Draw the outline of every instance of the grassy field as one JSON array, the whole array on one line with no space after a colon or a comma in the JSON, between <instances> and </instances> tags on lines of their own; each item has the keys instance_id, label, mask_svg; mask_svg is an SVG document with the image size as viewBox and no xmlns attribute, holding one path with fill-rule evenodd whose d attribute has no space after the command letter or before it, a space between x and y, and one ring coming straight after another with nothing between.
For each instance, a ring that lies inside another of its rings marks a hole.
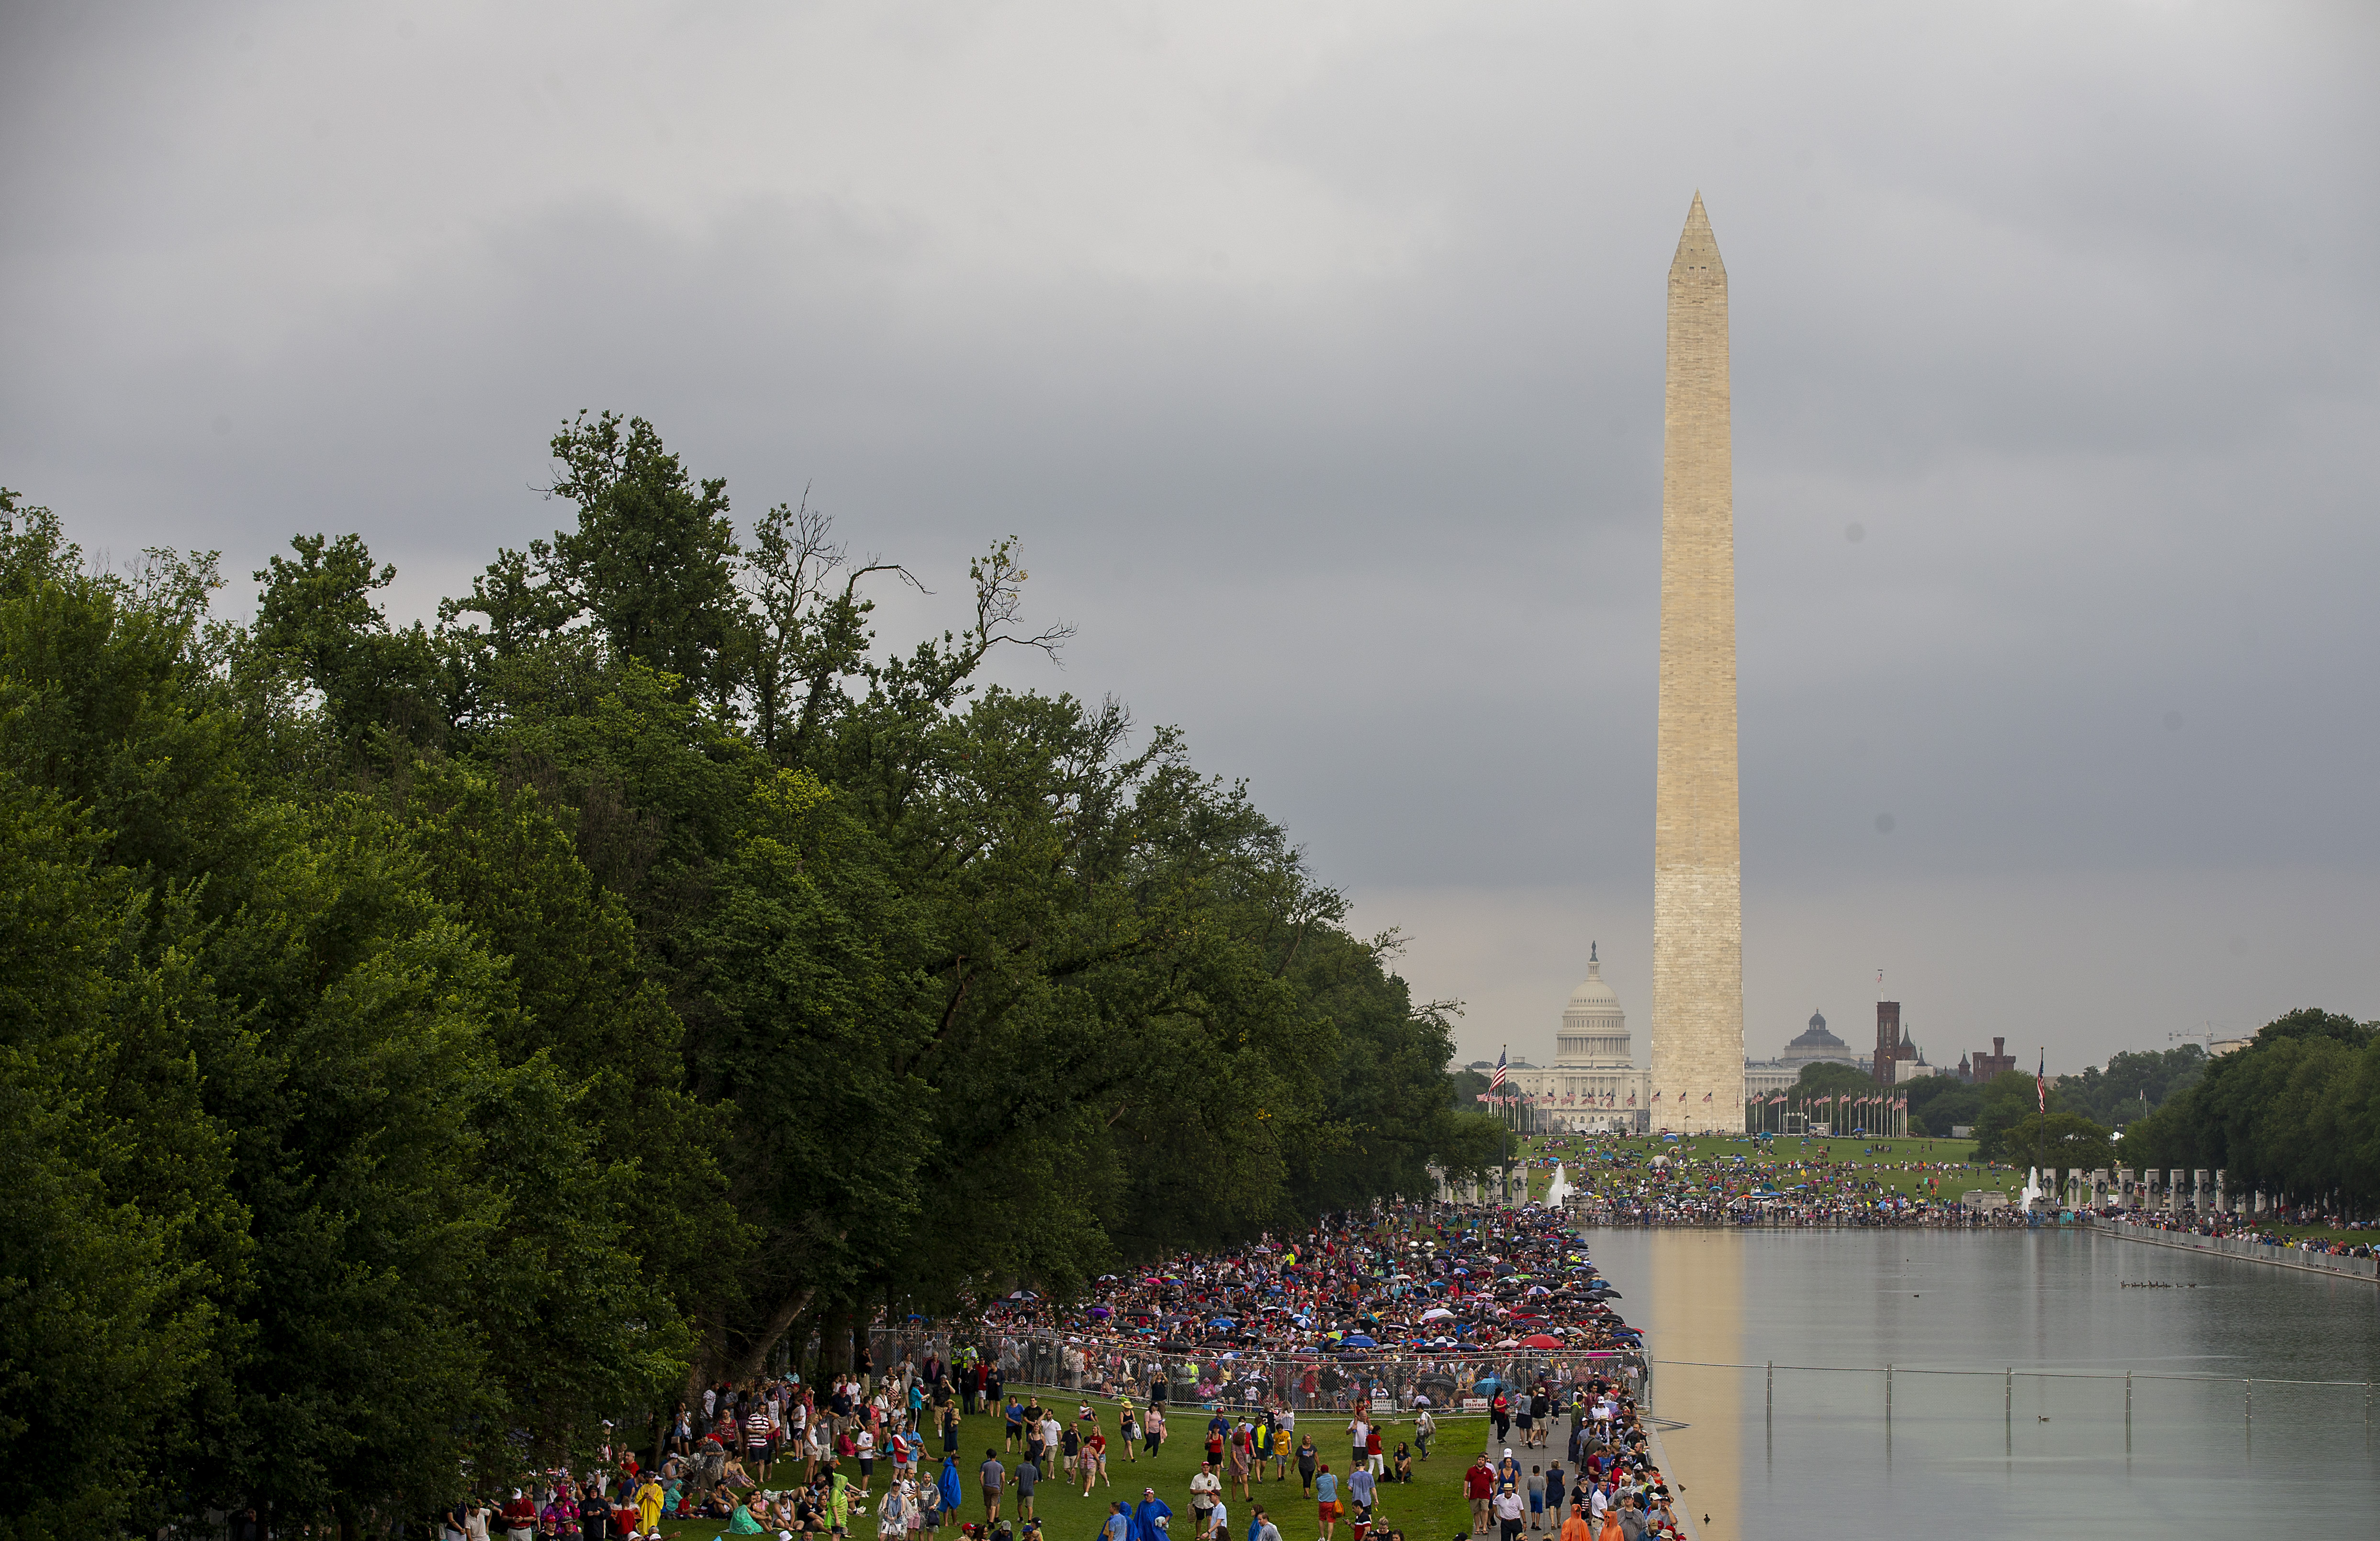
<instances>
[{"instance_id":1,"label":"grassy field","mask_svg":"<svg viewBox=\"0 0 2380 1541\"><path fill-rule=\"evenodd\" d=\"M1152 1486L1175 1513L1172 1533L1178 1541L1193 1541L1188 1483L1200 1463L1207 1414L1194 1405L1168 1411L1169 1437L1159 1455L1128 1462L1116 1442L1116 1404L1094 1398L1092 1403L1111 1441L1108 1486L1096 1487L1087 1499L1059 1472L1038 1486L1035 1506L1048 1541L1096 1541L1111 1499L1137 1504L1143 1486ZM1487 1439L1485 1418L1441 1418L1430 1460L1416 1462L1411 1485L1382 1483L1374 1535L1402 1529L1409 1541L1446 1541L1469 1526L1460 1474ZM1286 1541L1317 1541L1319 1532L1316 1504L1302 1494L1293 1459L1287 1480L1251 1484L1253 1501L1266 1508ZM966 1500L964 1519L979 1522L985 1514L976 1475L987 1448L1001 1450L1003 1433L999 1418L979 1414L964 1420L959 1462ZM1321 1460L1343 1479L1350 1469L1344 1414L1301 1414L1298 1432L1313 1436ZM721 1522L663 1522L664 1536L705 1541L725 1530ZM1232 1536L1244 1541L1250 1505L1232 1489L1226 1495ZM1383 1432L1392 1467L1395 1444L1411 1441L1412 1419L1391 1420ZM853 1541L874 1541L876 1525L871 1498L863 1515L855 1514ZM1046 1401L1062 1421L1071 1419L1082 1398L1054 1391ZM787 1486L798 1482L800 1466L790 1462L781 1468ZM1002 1505L1002 1519L1016 1515L1013 1487ZM880 1497L888 1466L880 1464L872 1493ZM1020 1455L1001 1452L1012 1473ZM1351 1533L1342 1519L1335 1535L1345 1541ZM929 1469L940 1472L940 1438ZM948 1541L952 1530L931 1533Z\"/></svg>"}]
</instances>

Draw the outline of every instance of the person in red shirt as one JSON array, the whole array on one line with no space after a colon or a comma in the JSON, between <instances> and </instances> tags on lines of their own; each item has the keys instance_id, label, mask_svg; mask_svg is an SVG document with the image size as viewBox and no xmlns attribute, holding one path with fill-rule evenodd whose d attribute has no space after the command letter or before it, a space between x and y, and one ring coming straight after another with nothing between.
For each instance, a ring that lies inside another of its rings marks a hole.
<instances>
[{"instance_id":1,"label":"person in red shirt","mask_svg":"<svg viewBox=\"0 0 2380 1541\"><path fill-rule=\"evenodd\" d=\"M1488 1528L1488 1506L1495 1484L1495 1474L1483 1454L1477 1456L1464 1474L1466 1495L1470 1499L1473 1516L1473 1534L1485 1534Z\"/></svg>"},{"instance_id":2,"label":"person in red shirt","mask_svg":"<svg viewBox=\"0 0 2380 1541\"><path fill-rule=\"evenodd\" d=\"M524 1490L515 1489L512 1498L504 1507L503 1512L506 1527L508 1541L532 1541L537 1523L538 1509L535 1501L527 1496Z\"/></svg>"}]
</instances>

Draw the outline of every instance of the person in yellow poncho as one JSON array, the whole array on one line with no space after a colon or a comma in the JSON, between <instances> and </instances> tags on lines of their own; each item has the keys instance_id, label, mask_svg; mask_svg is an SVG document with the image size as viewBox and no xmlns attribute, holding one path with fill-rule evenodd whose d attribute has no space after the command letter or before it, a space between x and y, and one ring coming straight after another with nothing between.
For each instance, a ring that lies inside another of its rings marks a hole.
<instances>
[{"instance_id":1,"label":"person in yellow poncho","mask_svg":"<svg viewBox=\"0 0 2380 1541\"><path fill-rule=\"evenodd\" d=\"M839 1462L831 1460L828 1466L831 1515L832 1525L847 1534L850 1521L851 1503L849 1480L840 1469Z\"/></svg>"},{"instance_id":2,"label":"person in yellow poncho","mask_svg":"<svg viewBox=\"0 0 2380 1541\"><path fill-rule=\"evenodd\" d=\"M634 1495L633 1500L638 1511L641 1532L648 1535L659 1535L659 1523L665 1501L663 1487L656 1475L649 1471Z\"/></svg>"}]
</instances>

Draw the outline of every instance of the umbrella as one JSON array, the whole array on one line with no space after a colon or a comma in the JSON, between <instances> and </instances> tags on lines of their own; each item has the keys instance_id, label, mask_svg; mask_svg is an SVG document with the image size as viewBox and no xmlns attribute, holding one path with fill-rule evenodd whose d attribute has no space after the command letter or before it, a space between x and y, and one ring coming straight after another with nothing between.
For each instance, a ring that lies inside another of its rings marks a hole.
<instances>
[{"instance_id":1,"label":"umbrella","mask_svg":"<svg viewBox=\"0 0 2380 1541\"><path fill-rule=\"evenodd\" d=\"M1355 1348L1372 1348L1378 1346L1376 1341L1368 1335L1359 1333L1348 1336L1342 1341L1344 1346Z\"/></svg>"},{"instance_id":2,"label":"umbrella","mask_svg":"<svg viewBox=\"0 0 2380 1541\"><path fill-rule=\"evenodd\" d=\"M1438 1319L1451 1319L1454 1314L1444 1306L1436 1306L1423 1313L1421 1319L1425 1321Z\"/></svg>"},{"instance_id":3,"label":"umbrella","mask_svg":"<svg viewBox=\"0 0 2380 1541\"><path fill-rule=\"evenodd\" d=\"M1105 1306L1095 1305L1088 1309L1087 1315L1096 1319L1105 1319L1111 1316L1111 1309Z\"/></svg>"},{"instance_id":4,"label":"umbrella","mask_svg":"<svg viewBox=\"0 0 2380 1541\"><path fill-rule=\"evenodd\" d=\"M1519 1346L1538 1349L1558 1349L1562 1346L1560 1340L1548 1334L1540 1332L1521 1340Z\"/></svg>"},{"instance_id":5,"label":"umbrella","mask_svg":"<svg viewBox=\"0 0 2380 1541\"><path fill-rule=\"evenodd\" d=\"M1232 1318L1225 1317L1219 1317L1214 1319L1209 1323L1210 1327L1220 1329L1229 1329L1235 1328L1237 1324Z\"/></svg>"}]
</instances>

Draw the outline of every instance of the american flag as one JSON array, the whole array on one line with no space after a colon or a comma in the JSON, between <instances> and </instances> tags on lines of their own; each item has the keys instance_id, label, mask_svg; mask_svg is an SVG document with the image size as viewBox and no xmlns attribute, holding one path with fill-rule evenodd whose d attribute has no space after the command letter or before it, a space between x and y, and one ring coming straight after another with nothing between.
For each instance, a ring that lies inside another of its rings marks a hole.
<instances>
[{"instance_id":1,"label":"american flag","mask_svg":"<svg viewBox=\"0 0 2380 1541\"><path fill-rule=\"evenodd\" d=\"M1490 1079L1490 1092L1498 1092L1507 1084L1508 1076L1506 1050L1500 1048L1500 1055L1498 1062Z\"/></svg>"},{"instance_id":2,"label":"american flag","mask_svg":"<svg viewBox=\"0 0 2380 1541\"><path fill-rule=\"evenodd\" d=\"M2037 1063L2036 1085L2038 1110L2046 1114L2046 1047Z\"/></svg>"}]
</instances>

